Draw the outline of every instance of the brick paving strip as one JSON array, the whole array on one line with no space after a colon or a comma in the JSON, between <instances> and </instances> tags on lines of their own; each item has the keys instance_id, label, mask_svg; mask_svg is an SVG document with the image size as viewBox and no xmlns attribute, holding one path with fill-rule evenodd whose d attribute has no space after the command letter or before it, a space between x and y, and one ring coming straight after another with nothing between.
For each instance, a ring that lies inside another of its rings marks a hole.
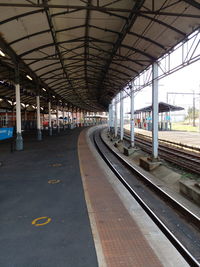
<instances>
[{"instance_id":1,"label":"brick paving strip","mask_svg":"<svg viewBox=\"0 0 200 267\"><path fill-rule=\"evenodd\" d=\"M85 194L87 205L89 204L88 211L90 219L92 217L95 223L102 248L106 264L100 264L100 266L117 267L138 267L140 266L157 267L162 265L152 249L147 242L139 228L123 205L120 199L105 176L106 175L94 156L87 143L86 130L83 130L80 135L78 145L79 159ZM94 223L91 223L93 230L94 235Z\"/></svg>"}]
</instances>

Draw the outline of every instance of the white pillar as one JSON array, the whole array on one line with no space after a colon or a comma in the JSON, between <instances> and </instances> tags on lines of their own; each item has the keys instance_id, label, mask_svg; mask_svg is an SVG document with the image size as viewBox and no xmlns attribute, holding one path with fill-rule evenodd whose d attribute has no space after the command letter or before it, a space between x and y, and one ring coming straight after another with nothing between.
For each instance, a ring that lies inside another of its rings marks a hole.
<instances>
[{"instance_id":1,"label":"white pillar","mask_svg":"<svg viewBox=\"0 0 200 267\"><path fill-rule=\"evenodd\" d=\"M124 107L123 92L122 90L120 93L120 140L123 141L124 133L124 118L123 113Z\"/></svg>"},{"instance_id":2,"label":"white pillar","mask_svg":"<svg viewBox=\"0 0 200 267\"><path fill-rule=\"evenodd\" d=\"M131 147L134 147L135 143L134 136L134 89L132 86L131 91L130 102L131 110L130 121L130 125L131 141Z\"/></svg>"},{"instance_id":3,"label":"white pillar","mask_svg":"<svg viewBox=\"0 0 200 267\"><path fill-rule=\"evenodd\" d=\"M59 108L57 105L56 110L56 119L57 131L59 134L60 130L59 119Z\"/></svg>"},{"instance_id":4,"label":"white pillar","mask_svg":"<svg viewBox=\"0 0 200 267\"><path fill-rule=\"evenodd\" d=\"M114 126L114 103L112 103L111 106L111 130L113 134Z\"/></svg>"},{"instance_id":5,"label":"white pillar","mask_svg":"<svg viewBox=\"0 0 200 267\"><path fill-rule=\"evenodd\" d=\"M23 142L21 126L21 108L20 93L20 89L19 80L18 83L15 84L16 103L16 130L17 134L16 143L16 150L18 151L23 150Z\"/></svg>"},{"instance_id":6,"label":"white pillar","mask_svg":"<svg viewBox=\"0 0 200 267\"><path fill-rule=\"evenodd\" d=\"M82 110L81 115L82 120L81 121L82 126L84 127L85 125L84 112L84 110Z\"/></svg>"},{"instance_id":7,"label":"white pillar","mask_svg":"<svg viewBox=\"0 0 200 267\"><path fill-rule=\"evenodd\" d=\"M72 107L71 117L72 115L71 124L71 129L75 128L74 127L74 114L73 109Z\"/></svg>"},{"instance_id":8,"label":"white pillar","mask_svg":"<svg viewBox=\"0 0 200 267\"><path fill-rule=\"evenodd\" d=\"M118 128L117 125L118 127L117 116L117 97L115 97L115 115L114 128L114 136L117 137L117 132Z\"/></svg>"},{"instance_id":9,"label":"white pillar","mask_svg":"<svg viewBox=\"0 0 200 267\"><path fill-rule=\"evenodd\" d=\"M78 110L76 108L76 127L79 127L78 114Z\"/></svg>"},{"instance_id":10,"label":"white pillar","mask_svg":"<svg viewBox=\"0 0 200 267\"><path fill-rule=\"evenodd\" d=\"M16 125L16 129L17 133L20 133L21 135L21 109L20 94L20 85L18 84L15 85L16 99L16 120L17 118Z\"/></svg>"},{"instance_id":11,"label":"white pillar","mask_svg":"<svg viewBox=\"0 0 200 267\"><path fill-rule=\"evenodd\" d=\"M24 126L26 130L27 128L27 108L25 105L24 112Z\"/></svg>"},{"instance_id":12,"label":"white pillar","mask_svg":"<svg viewBox=\"0 0 200 267\"><path fill-rule=\"evenodd\" d=\"M82 120L82 111L83 110L79 109L79 125L81 128Z\"/></svg>"},{"instance_id":13,"label":"white pillar","mask_svg":"<svg viewBox=\"0 0 200 267\"><path fill-rule=\"evenodd\" d=\"M85 128L86 124L85 115L86 115L85 111L83 109L83 125Z\"/></svg>"},{"instance_id":14,"label":"white pillar","mask_svg":"<svg viewBox=\"0 0 200 267\"><path fill-rule=\"evenodd\" d=\"M52 136L52 131L51 118L51 103L49 100L48 104L49 118L49 135Z\"/></svg>"},{"instance_id":15,"label":"white pillar","mask_svg":"<svg viewBox=\"0 0 200 267\"><path fill-rule=\"evenodd\" d=\"M68 128L70 128L70 113L68 109Z\"/></svg>"},{"instance_id":16,"label":"white pillar","mask_svg":"<svg viewBox=\"0 0 200 267\"><path fill-rule=\"evenodd\" d=\"M36 97L37 113L37 140L40 140L38 141L42 140L41 125L40 110L40 97L38 94Z\"/></svg>"},{"instance_id":17,"label":"white pillar","mask_svg":"<svg viewBox=\"0 0 200 267\"><path fill-rule=\"evenodd\" d=\"M63 131L65 128L65 118L64 120L65 116L64 107L64 105L62 109L63 123Z\"/></svg>"},{"instance_id":18,"label":"white pillar","mask_svg":"<svg viewBox=\"0 0 200 267\"><path fill-rule=\"evenodd\" d=\"M112 104L109 104L109 108L108 119L108 129L110 133L111 129L111 125L112 121L111 123L112 116L111 114L112 112Z\"/></svg>"},{"instance_id":19,"label":"white pillar","mask_svg":"<svg viewBox=\"0 0 200 267\"><path fill-rule=\"evenodd\" d=\"M6 109L5 120L5 124L7 128L8 126L8 113Z\"/></svg>"},{"instance_id":20,"label":"white pillar","mask_svg":"<svg viewBox=\"0 0 200 267\"><path fill-rule=\"evenodd\" d=\"M158 109L158 65L155 61L152 66L152 155L154 159L157 159L158 157L158 122L159 118Z\"/></svg>"}]
</instances>

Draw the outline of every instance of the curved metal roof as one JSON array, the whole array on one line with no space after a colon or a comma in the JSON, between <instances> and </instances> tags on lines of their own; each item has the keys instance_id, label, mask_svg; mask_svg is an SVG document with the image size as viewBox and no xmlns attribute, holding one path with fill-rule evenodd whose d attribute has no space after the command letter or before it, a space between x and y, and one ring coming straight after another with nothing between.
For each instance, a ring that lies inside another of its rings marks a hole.
<instances>
[{"instance_id":1,"label":"curved metal roof","mask_svg":"<svg viewBox=\"0 0 200 267\"><path fill-rule=\"evenodd\" d=\"M27 92L36 90L35 82L39 81L40 87L45 87L50 94L54 94L63 101L83 109L92 111L105 110L113 97L118 92L131 80L142 71L199 27L200 15L200 1L190 0L82 0L13 0L7 1L0 0L0 48L6 53L6 57L0 57L0 78L7 81L14 80L13 62L19 62L21 74L20 79L25 93L22 97L23 101L36 103ZM14 91L1 88L0 96L14 97ZM27 73L33 78L34 82L30 82L26 77ZM48 93L43 92L44 103Z\"/></svg>"},{"instance_id":2,"label":"curved metal roof","mask_svg":"<svg viewBox=\"0 0 200 267\"><path fill-rule=\"evenodd\" d=\"M161 102L159 102L158 105L158 113L162 113L172 111L177 111L184 110L184 108L179 106L175 106L167 103ZM143 112L151 112L153 108L151 104L150 106L147 106L143 108L136 110L135 110L134 114L139 114ZM130 114L129 112L128 114Z\"/></svg>"}]
</instances>

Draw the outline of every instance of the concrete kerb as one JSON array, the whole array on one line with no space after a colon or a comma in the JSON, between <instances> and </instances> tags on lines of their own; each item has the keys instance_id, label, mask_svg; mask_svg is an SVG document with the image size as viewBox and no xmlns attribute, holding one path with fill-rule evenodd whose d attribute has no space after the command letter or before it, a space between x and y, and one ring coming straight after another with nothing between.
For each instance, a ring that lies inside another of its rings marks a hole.
<instances>
[{"instance_id":1,"label":"concrete kerb","mask_svg":"<svg viewBox=\"0 0 200 267\"><path fill-rule=\"evenodd\" d=\"M160 159L153 159L149 157L141 157L140 160L140 164L139 162L140 167L141 167L147 171L151 171L161 165L161 161L158 160Z\"/></svg>"},{"instance_id":2,"label":"concrete kerb","mask_svg":"<svg viewBox=\"0 0 200 267\"><path fill-rule=\"evenodd\" d=\"M137 147L131 147L123 146L123 152L125 156L129 156L135 153L136 152L137 152L141 149Z\"/></svg>"},{"instance_id":3,"label":"concrete kerb","mask_svg":"<svg viewBox=\"0 0 200 267\"><path fill-rule=\"evenodd\" d=\"M189 198L193 200L196 204L200 206L200 191L199 182L198 184L196 180L190 180L192 179L182 181L184 180L179 181L179 183L180 193Z\"/></svg>"}]
</instances>

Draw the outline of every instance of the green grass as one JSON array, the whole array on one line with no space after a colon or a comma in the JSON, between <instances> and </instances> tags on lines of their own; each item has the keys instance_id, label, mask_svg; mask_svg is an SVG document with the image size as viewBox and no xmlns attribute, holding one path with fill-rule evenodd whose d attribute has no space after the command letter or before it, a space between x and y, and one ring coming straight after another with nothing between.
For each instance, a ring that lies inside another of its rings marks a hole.
<instances>
[{"instance_id":1,"label":"green grass","mask_svg":"<svg viewBox=\"0 0 200 267\"><path fill-rule=\"evenodd\" d=\"M183 122L175 122L177 123L172 123L172 130L181 131L197 132L199 131L198 127L197 126L195 127L191 125L187 124Z\"/></svg>"}]
</instances>

